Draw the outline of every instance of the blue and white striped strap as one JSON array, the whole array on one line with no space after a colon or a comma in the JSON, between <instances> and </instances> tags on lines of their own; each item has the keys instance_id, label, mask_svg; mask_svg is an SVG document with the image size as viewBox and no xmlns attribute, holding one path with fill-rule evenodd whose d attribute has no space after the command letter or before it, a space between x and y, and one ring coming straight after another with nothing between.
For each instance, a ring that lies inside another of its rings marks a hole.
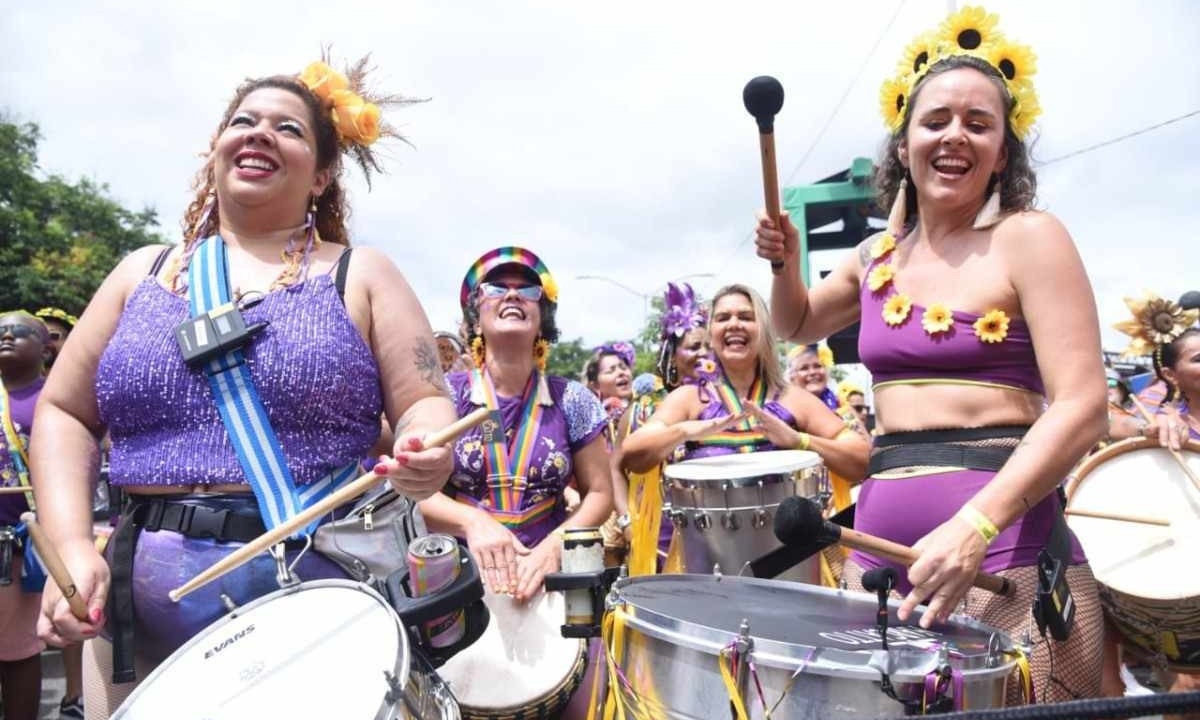
<instances>
[{"instance_id":1,"label":"blue and white striped strap","mask_svg":"<svg viewBox=\"0 0 1200 720\"><path fill-rule=\"evenodd\" d=\"M247 481L256 496L265 526L271 530L320 500L356 476L358 468L355 462L307 486L298 489L259 396L241 350L235 350L210 361L205 368L217 407ZM197 317L232 302L228 278L225 244L219 236L212 236L202 241L189 264L188 297L192 316ZM310 534L319 523L319 518L297 534Z\"/></svg>"}]
</instances>

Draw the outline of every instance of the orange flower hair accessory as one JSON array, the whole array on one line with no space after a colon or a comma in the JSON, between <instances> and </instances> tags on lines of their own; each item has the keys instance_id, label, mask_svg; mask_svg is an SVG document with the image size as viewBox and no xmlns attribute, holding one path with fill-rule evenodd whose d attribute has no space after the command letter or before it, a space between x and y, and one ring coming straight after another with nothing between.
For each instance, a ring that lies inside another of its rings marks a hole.
<instances>
[{"instance_id":1,"label":"orange flower hair accessory","mask_svg":"<svg viewBox=\"0 0 1200 720\"><path fill-rule=\"evenodd\" d=\"M349 79L322 61L313 61L298 77L323 103L329 110L340 141L344 144L348 142L364 146L372 145L380 137L380 110L378 106L365 100L360 94L352 90Z\"/></svg>"},{"instance_id":2,"label":"orange flower hair accessory","mask_svg":"<svg viewBox=\"0 0 1200 720\"><path fill-rule=\"evenodd\" d=\"M1158 347L1172 342L1200 319L1200 310L1195 309L1185 310L1178 303L1147 292L1143 299L1125 298L1125 302L1132 314L1133 318L1116 323L1113 327L1132 338L1131 343L1122 354L1125 356L1151 355Z\"/></svg>"}]
</instances>

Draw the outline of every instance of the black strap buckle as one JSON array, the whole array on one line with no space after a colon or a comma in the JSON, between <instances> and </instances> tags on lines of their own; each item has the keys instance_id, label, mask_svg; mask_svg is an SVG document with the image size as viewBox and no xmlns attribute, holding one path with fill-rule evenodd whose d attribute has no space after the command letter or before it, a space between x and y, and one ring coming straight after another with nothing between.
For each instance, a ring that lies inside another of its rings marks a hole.
<instances>
[{"instance_id":1,"label":"black strap buckle","mask_svg":"<svg viewBox=\"0 0 1200 720\"><path fill-rule=\"evenodd\" d=\"M180 532L190 537L196 538L208 536L219 542L225 542L230 517L232 513L228 510L216 510L188 505L184 505L181 517Z\"/></svg>"},{"instance_id":2,"label":"black strap buckle","mask_svg":"<svg viewBox=\"0 0 1200 720\"><path fill-rule=\"evenodd\" d=\"M156 499L143 504L135 510L134 520L136 524L140 525L142 529L154 532L161 530L164 513L166 508L166 503L161 500ZM136 510L141 509L141 514ZM141 518L136 517L140 514Z\"/></svg>"}]
</instances>

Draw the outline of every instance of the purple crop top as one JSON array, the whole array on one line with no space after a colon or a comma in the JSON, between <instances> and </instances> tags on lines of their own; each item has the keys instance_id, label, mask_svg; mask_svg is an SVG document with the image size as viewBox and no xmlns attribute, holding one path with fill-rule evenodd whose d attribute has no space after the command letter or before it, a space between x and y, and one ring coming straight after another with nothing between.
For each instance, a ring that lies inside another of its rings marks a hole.
<instances>
[{"instance_id":1,"label":"purple crop top","mask_svg":"<svg viewBox=\"0 0 1200 720\"><path fill-rule=\"evenodd\" d=\"M701 442L687 442L685 446L684 460L732 454L743 451L735 447ZM708 399L697 418L702 421L732 414L717 394L701 386L698 390L703 398L707 392ZM792 413L778 401L779 392L774 397L761 406L764 410L782 420L794 429L798 429L796 420ZM765 440L753 445L753 452L782 449Z\"/></svg>"},{"instance_id":2,"label":"purple crop top","mask_svg":"<svg viewBox=\"0 0 1200 720\"><path fill-rule=\"evenodd\" d=\"M978 337L974 325L982 316L968 312L952 311L952 324L948 331L933 335L927 334L921 324L925 307L913 303L906 319L897 326L889 326L883 318L883 308L888 299L897 294L892 281L877 291L870 291L867 279L871 271L891 258L889 253L871 263L865 272L860 290L861 318L858 347L861 361L871 373L876 386L887 383L917 381L983 383L1024 390L1043 395L1044 390L1027 324L1020 318L1010 318L1006 336L998 343L985 342Z\"/></svg>"},{"instance_id":3,"label":"purple crop top","mask_svg":"<svg viewBox=\"0 0 1200 720\"><path fill-rule=\"evenodd\" d=\"M298 486L308 484L346 465L361 460L379 435L382 406L379 370L372 353L349 318L331 276L322 274L284 290L268 293L260 304L244 312L247 323L266 321L270 324L246 348L246 361ZM110 481L115 485L244 484L244 476L219 416L204 372L185 366L173 332L189 315L187 300L171 293L149 276L134 289L97 367L95 389L101 418L111 434Z\"/></svg>"}]
</instances>

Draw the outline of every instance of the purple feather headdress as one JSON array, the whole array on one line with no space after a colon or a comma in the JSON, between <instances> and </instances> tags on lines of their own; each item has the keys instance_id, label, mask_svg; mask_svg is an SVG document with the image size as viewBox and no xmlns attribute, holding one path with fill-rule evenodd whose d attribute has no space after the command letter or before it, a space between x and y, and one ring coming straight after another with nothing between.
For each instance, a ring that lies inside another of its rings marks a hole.
<instances>
[{"instance_id":1,"label":"purple feather headdress","mask_svg":"<svg viewBox=\"0 0 1200 720\"><path fill-rule=\"evenodd\" d=\"M631 343L623 341L609 343L596 347L593 352L599 355L615 355L621 358L629 368L633 368L635 364L636 354L635 348Z\"/></svg>"},{"instance_id":2,"label":"purple feather headdress","mask_svg":"<svg viewBox=\"0 0 1200 720\"><path fill-rule=\"evenodd\" d=\"M669 281L664 298L665 309L661 319L661 336L664 340L671 337L682 338L689 330L705 327L707 320L707 313L696 301L693 288L687 283L676 284Z\"/></svg>"}]
</instances>

